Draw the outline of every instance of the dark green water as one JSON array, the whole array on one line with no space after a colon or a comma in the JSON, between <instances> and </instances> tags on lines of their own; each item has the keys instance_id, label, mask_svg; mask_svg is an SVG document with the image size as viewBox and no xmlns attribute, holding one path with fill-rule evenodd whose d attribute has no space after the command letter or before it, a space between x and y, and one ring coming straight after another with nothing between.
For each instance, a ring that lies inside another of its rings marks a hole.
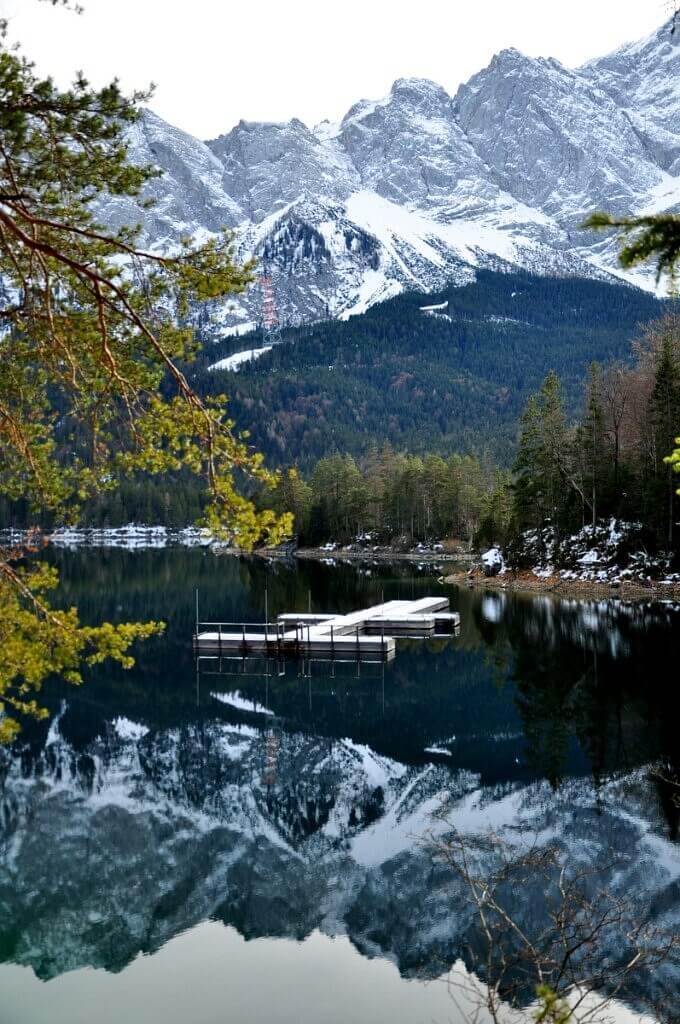
<instances>
[{"instance_id":1,"label":"dark green water","mask_svg":"<svg viewBox=\"0 0 680 1024\"><path fill-rule=\"evenodd\" d=\"M99 666L79 689L53 682L45 693L52 721L27 725L17 748L4 759L0 851L0 979L5 996L5 1022L121 1020L152 1022L186 1019L190 991L192 1020L376 1020L388 1006L390 1021L456 1019L443 985L417 979L439 976L463 954L470 924L421 841L442 804L458 829L474 836L488 826L550 832L569 857L585 849L595 866L618 854L615 883L659 905L666 916L680 910L679 810L668 787L648 773L653 762L677 767L679 609L670 604L579 603L447 589L421 571L310 564L288 567L213 555L202 550L108 551L52 552L61 574L60 598L90 620L163 618L168 632L139 649L133 671ZM266 592L271 617L283 611L348 611L393 598L446 593L462 617L459 637L400 643L393 663L368 665L234 660L197 666L190 650L198 586L203 619L262 622ZM521 893L522 905L541 909L543 893ZM661 971L640 986L676 984ZM352 993L353 1011L347 1014L343 993Z\"/></svg>"}]
</instances>

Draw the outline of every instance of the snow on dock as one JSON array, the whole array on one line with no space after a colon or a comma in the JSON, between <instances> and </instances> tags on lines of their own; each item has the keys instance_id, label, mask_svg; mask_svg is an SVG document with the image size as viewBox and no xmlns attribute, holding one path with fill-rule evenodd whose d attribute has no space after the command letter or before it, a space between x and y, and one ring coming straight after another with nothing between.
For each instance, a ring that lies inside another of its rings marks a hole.
<instances>
[{"instance_id":1,"label":"snow on dock","mask_svg":"<svg viewBox=\"0 0 680 1024\"><path fill-rule=\"evenodd\" d=\"M378 654L385 658L394 657L397 637L426 638L443 632L452 633L459 624L460 615L449 611L448 598L426 597L416 600L394 600L344 615L329 613L286 613L278 616L276 622L258 624L211 622L198 623L193 644L198 653L269 652L281 654L326 654L336 657L360 658Z\"/></svg>"}]
</instances>

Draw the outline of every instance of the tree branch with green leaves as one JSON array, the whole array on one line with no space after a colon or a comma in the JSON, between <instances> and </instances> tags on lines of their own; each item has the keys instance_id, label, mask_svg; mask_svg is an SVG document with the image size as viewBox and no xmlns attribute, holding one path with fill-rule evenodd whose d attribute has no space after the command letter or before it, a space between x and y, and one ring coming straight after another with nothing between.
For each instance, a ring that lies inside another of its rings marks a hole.
<instances>
[{"instance_id":1,"label":"tree branch with green leaves","mask_svg":"<svg viewBox=\"0 0 680 1024\"><path fill-rule=\"evenodd\" d=\"M656 282L659 283L664 275L668 275L672 291L676 283L675 273L680 254L680 215L669 214L616 218L606 212L595 212L586 221L583 227L596 230L615 229L621 232L626 240L622 245L619 254L619 261L626 270L653 260L656 264Z\"/></svg>"},{"instance_id":2,"label":"tree branch with green leaves","mask_svg":"<svg viewBox=\"0 0 680 1024\"><path fill-rule=\"evenodd\" d=\"M274 487L278 481L229 416L226 396L203 400L191 386L184 368L198 353L190 316L205 300L226 299L245 290L253 279L254 263L237 266L227 231L200 245L184 239L168 252L149 251L139 244L140 228L126 226L112 233L97 221L95 211L102 203L130 197L144 207L143 188L160 172L129 162L128 135L148 94L122 95L117 82L97 91L79 74L70 90L58 90L50 79L39 78L30 62L2 41L0 47L0 495L26 501L37 517L48 513L65 523L76 520L83 502L134 473L160 474L183 469L203 479L207 496L202 524L240 548L249 549L262 540L274 544L291 532L292 516L274 514L242 493ZM56 583L25 549L0 549L0 601L3 607L0 703L6 712L36 712L29 697L52 671L76 681L79 659L95 663L104 653L128 664L131 641L158 630L157 623L84 629L74 611L54 612L45 595ZM15 728L6 716L1 725L6 734Z\"/></svg>"}]
</instances>

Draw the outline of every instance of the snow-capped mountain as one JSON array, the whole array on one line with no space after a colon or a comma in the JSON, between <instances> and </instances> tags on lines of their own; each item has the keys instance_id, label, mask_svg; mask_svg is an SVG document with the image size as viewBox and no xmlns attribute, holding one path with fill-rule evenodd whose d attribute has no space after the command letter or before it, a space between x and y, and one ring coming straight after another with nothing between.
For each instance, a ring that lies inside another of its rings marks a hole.
<instances>
[{"instance_id":1,"label":"snow-capped mountain","mask_svg":"<svg viewBox=\"0 0 680 1024\"><path fill-rule=\"evenodd\" d=\"M285 323L324 315L347 316L407 288L427 290L472 279L476 267L519 266L537 272L598 276L618 273L616 240L580 230L580 223L596 208L625 214L677 209L680 204L680 37L667 24L647 39L573 70L552 59L530 58L513 49L503 51L452 96L431 80L398 79L384 100L357 102L337 125L325 121L311 130L296 118L285 124L241 122L225 135L203 143L147 112L130 134L130 156L136 162L157 164L166 173L148 187L157 204L146 212L125 198L101 204L98 217L110 226L142 222L146 244L163 247L184 236L206 237L225 226L235 231L238 257L265 257L272 268L280 317ZM221 326L238 334L259 320L261 297L257 286L220 313ZM654 288L652 270L631 276L636 283Z\"/></svg>"}]
</instances>

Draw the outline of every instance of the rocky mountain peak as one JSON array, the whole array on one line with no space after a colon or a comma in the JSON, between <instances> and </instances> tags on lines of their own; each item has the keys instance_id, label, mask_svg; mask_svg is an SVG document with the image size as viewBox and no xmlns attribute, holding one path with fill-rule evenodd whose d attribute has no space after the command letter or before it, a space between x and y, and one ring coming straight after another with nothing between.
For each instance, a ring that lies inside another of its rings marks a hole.
<instances>
[{"instance_id":1,"label":"rocky mountain peak","mask_svg":"<svg viewBox=\"0 0 680 1024\"><path fill-rule=\"evenodd\" d=\"M216 232L225 224L236 231L239 256L275 252L282 316L300 320L329 308L344 316L407 287L430 290L451 279L469 279L476 266L503 263L548 273L619 274L615 241L583 233L579 227L590 210L603 207L617 213L671 209L680 207L680 33L672 37L668 23L646 39L573 70L548 57L529 57L514 48L503 50L451 97L438 83L422 78L398 78L382 100L360 100L339 123L323 122L312 130L296 118L284 123L243 121L221 136L203 143L148 111L129 133L131 159L160 166L165 175L148 186L156 207L144 212L128 199L101 200L99 218L111 227L144 221L145 243L165 247L181 236ZM239 299L221 319L221 331L259 320L257 292ZM653 288L653 274L638 273L632 280Z\"/></svg>"},{"instance_id":2,"label":"rocky mountain peak","mask_svg":"<svg viewBox=\"0 0 680 1024\"><path fill-rule=\"evenodd\" d=\"M525 57L516 51L505 51L458 90L454 103L456 115L475 150L492 169L498 184L517 199L552 216L570 229L581 223L589 210L606 205L619 213L634 207L640 191L647 192L660 180L659 168L653 165L628 116L605 91L595 90L593 80L550 59Z\"/></svg>"},{"instance_id":3,"label":"rocky mountain peak","mask_svg":"<svg viewBox=\"0 0 680 1024\"><path fill-rule=\"evenodd\" d=\"M451 104L451 98L444 88L432 80L420 78L398 78L393 84L390 91L390 99L408 104L415 109L423 107L430 109L435 106L445 109Z\"/></svg>"},{"instance_id":4,"label":"rocky mountain peak","mask_svg":"<svg viewBox=\"0 0 680 1024\"><path fill-rule=\"evenodd\" d=\"M676 177L680 172L680 148L678 144L678 132L680 104L680 32L673 33L670 21L645 39L625 46L604 57L589 62L579 69L580 74L613 100L618 107L624 109L649 152L651 158L665 171Z\"/></svg>"}]
</instances>

